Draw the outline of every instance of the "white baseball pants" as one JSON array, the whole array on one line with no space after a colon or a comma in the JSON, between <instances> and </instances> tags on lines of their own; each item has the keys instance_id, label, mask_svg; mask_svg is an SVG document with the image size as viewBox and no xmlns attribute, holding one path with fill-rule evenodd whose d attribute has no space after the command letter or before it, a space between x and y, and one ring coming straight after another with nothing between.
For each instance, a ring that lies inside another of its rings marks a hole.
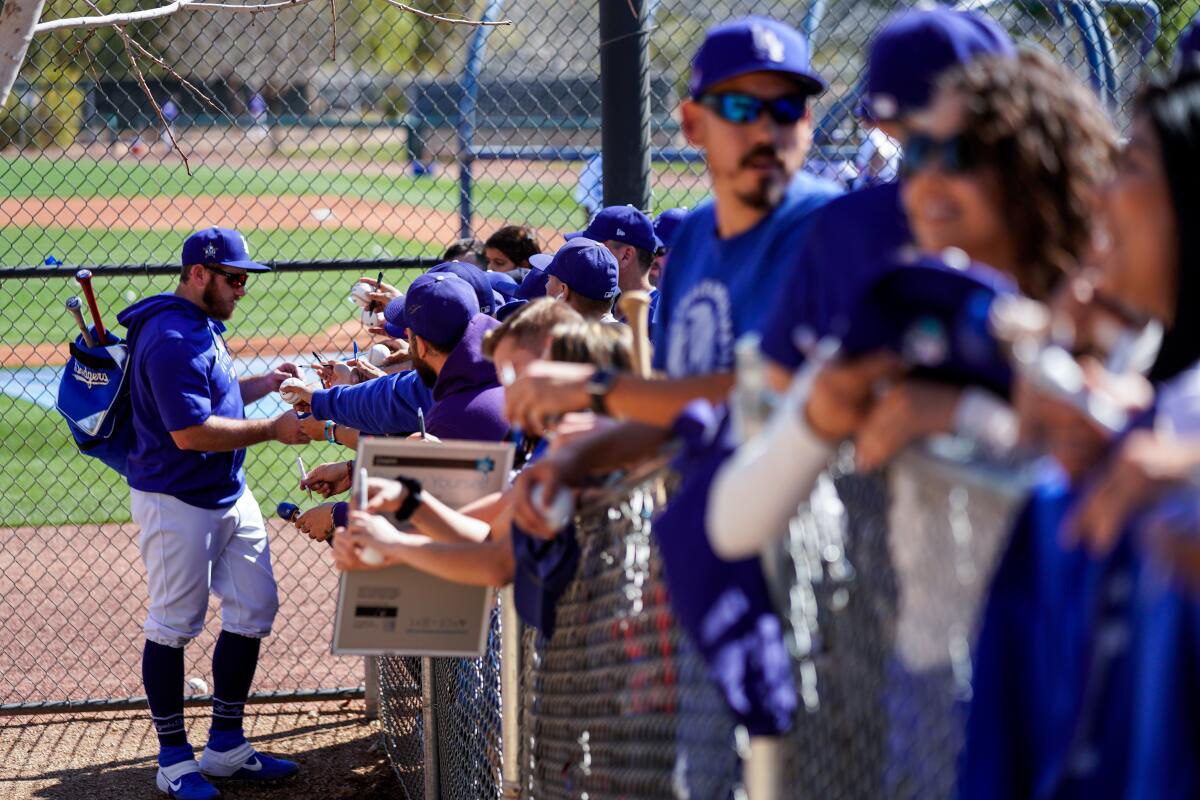
<instances>
[{"instance_id":1,"label":"white baseball pants","mask_svg":"<svg viewBox=\"0 0 1200 800\"><path fill-rule=\"evenodd\" d=\"M147 639L169 647L183 647L203 630L211 590L221 599L222 630L258 639L269 635L279 605L263 516L248 487L233 507L216 511L195 507L169 495L131 490L131 512L141 530L139 544L147 574L150 603L144 628Z\"/></svg>"}]
</instances>

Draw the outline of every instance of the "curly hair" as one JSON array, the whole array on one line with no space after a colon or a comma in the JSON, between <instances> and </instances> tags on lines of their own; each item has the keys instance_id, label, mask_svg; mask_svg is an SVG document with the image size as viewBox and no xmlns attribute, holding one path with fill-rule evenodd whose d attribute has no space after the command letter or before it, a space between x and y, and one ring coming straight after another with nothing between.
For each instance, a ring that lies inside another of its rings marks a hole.
<instances>
[{"instance_id":1,"label":"curly hair","mask_svg":"<svg viewBox=\"0 0 1200 800\"><path fill-rule=\"evenodd\" d=\"M501 252L518 267L529 267L528 260L530 256L538 254L541 250L533 229L527 226L510 225L503 227L490 236L484 243L484 248L493 248Z\"/></svg>"},{"instance_id":2,"label":"curly hair","mask_svg":"<svg viewBox=\"0 0 1200 800\"><path fill-rule=\"evenodd\" d=\"M1018 268L1015 277L1022 291L1032 298L1046 299L1064 276L1074 272L1092 242L1094 212L1092 202L1095 191L1111 172L1117 135L1097 97L1069 71L1042 52L1025 49L1015 58L983 57L949 71L940 79L939 90L955 92L966 98L964 128L980 148L982 161L995 167L1001 192L1000 204L1008 232L1015 240Z\"/></svg>"}]
</instances>

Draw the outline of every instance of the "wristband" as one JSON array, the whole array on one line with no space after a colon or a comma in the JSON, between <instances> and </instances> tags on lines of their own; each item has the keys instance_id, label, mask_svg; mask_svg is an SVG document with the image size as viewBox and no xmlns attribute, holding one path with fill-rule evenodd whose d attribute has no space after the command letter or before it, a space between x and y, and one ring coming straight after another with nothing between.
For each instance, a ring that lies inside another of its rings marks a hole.
<instances>
[{"instance_id":1,"label":"wristband","mask_svg":"<svg viewBox=\"0 0 1200 800\"><path fill-rule=\"evenodd\" d=\"M327 442L333 444L337 444L336 435L336 430L337 424L332 420L326 420L324 428L324 434Z\"/></svg>"},{"instance_id":2,"label":"wristband","mask_svg":"<svg viewBox=\"0 0 1200 800\"><path fill-rule=\"evenodd\" d=\"M409 520L423 501L422 494L422 484L416 479L400 476L395 479L407 489L407 495L395 514L398 521L403 523Z\"/></svg>"}]
</instances>

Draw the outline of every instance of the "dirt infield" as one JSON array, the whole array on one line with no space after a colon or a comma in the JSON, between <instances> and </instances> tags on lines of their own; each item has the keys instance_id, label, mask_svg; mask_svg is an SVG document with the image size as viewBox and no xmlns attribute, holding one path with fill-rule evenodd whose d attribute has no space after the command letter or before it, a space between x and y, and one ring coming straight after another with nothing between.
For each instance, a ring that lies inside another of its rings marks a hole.
<instances>
[{"instance_id":1,"label":"dirt infield","mask_svg":"<svg viewBox=\"0 0 1200 800\"><path fill-rule=\"evenodd\" d=\"M35 797L56 800L147 800L164 797L154 786L156 743L148 718L141 712L98 713L83 715L47 715L32 717L0 717L0 800L28 800ZM357 800L387 800L403 796L379 741L377 725L364 719L362 701L258 705L247 710L247 734L262 751L299 761L302 771L296 778L276 786L221 783L222 797L232 800L255 798L353 798ZM202 747L207 734L208 719L189 712L189 741Z\"/></svg>"},{"instance_id":2,"label":"dirt infield","mask_svg":"<svg viewBox=\"0 0 1200 800\"><path fill-rule=\"evenodd\" d=\"M137 527L129 523L73 527L0 530L5 545L0 554L0 635L0 703L130 697L142 694L140 670L146 590L144 574L137 547ZM287 690L357 686L363 682L363 660L329 655L337 578L326 545L314 543L277 519L267 522L281 605L273 634L265 640L254 686L255 690ZM186 675L211 683L211 650L220 625L213 601L206 631L186 649Z\"/></svg>"}]
</instances>

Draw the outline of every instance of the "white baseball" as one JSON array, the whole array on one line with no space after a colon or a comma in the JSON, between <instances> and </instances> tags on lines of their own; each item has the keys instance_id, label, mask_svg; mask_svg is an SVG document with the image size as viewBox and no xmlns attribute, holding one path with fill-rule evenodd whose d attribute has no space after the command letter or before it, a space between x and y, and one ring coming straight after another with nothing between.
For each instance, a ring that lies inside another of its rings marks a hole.
<instances>
[{"instance_id":1,"label":"white baseball","mask_svg":"<svg viewBox=\"0 0 1200 800\"><path fill-rule=\"evenodd\" d=\"M360 547L359 556L360 560L365 564L369 566L377 566L383 564L384 560L382 556L374 547L368 546Z\"/></svg>"},{"instance_id":2,"label":"white baseball","mask_svg":"<svg viewBox=\"0 0 1200 800\"><path fill-rule=\"evenodd\" d=\"M375 344L368 350L367 359L370 364L377 367L382 367L386 360L391 354L388 348L382 344Z\"/></svg>"},{"instance_id":3,"label":"white baseball","mask_svg":"<svg viewBox=\"0 0 1200 800\"><path fill-rule=\"evenodd\" d=\"M364 309L361 314L361 324L366 328L382 326L384 322L383 314L378 312L372 312Z\"/></svg>"},{"instance_id":4,"label":"white baseball","mask_svg":"<svg viewBox=\"0 0 1200 800\"><path fill-rule=\"evenodd\" d=\"M186 680L187 687L197 694L208 694L209 690L208 684L203 679L196 677L191 677Z\"/></svg>"},{"instance_id":5,"label":"white baseball","mask_svg":"<svg viewBox=\"0 0 1200 800\"><path fill-rule=\"evenodd\" d=\"M279 391L280 396L283 402L294 405L303 399L302 395L299 390L305 390L307 386L304 380L296 377L292 377L284 380L280 386Z\"/></svg>"},{"instance_id":6,"label":"white baseball","mask_svg":"<svg viewBox=\"0 0 1200 800\"><path fill-rule=\"evenodd\" d=\"M352 288L350 297L356 304L365 309L370 305L371 301L369 295L374 291L374 287L370 284L365 282L356 282Z\"/></svg>"},{"instance_id":7,"label":"white baseball","mask_svg":"<svg viewBox=\"0 0 1200 800\"><path fill-rule=\"evenodd\" d=\"M350 384L353 380L353 371L351 367L342 362L338 362L333 365L334 384Z\"/></svg>"}]
</instances>

